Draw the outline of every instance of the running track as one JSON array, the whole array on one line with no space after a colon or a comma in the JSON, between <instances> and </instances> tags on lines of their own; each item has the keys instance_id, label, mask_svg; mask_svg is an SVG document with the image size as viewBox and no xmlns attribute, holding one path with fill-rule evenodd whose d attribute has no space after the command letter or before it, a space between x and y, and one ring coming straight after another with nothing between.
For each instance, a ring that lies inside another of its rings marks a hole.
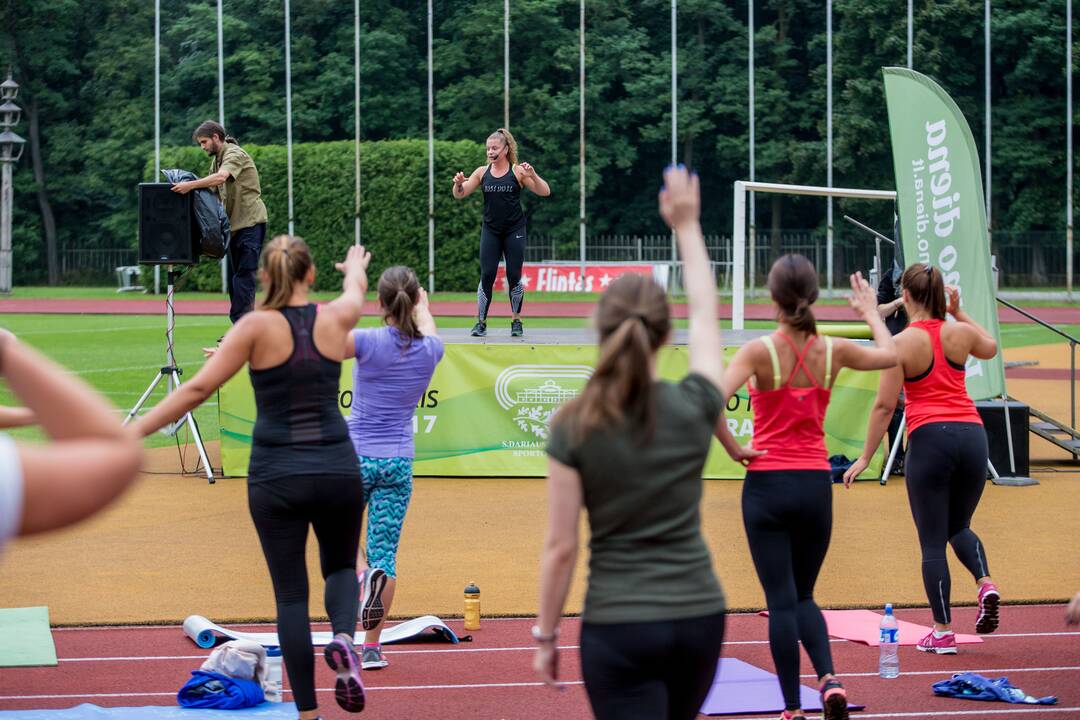
<instances>
[{"instance_id":1,"label":"running track","mask_svg":"<svg viewBox=\"0 0 1080 720\"><path fill-rule=\"evenodd\" d=\"M133 314L154 315L162 312L163 298L150 300L120 299L79 300L75 299L0 299L0 314L13 313L38 314ZM560 317L583 318L590 316L595 303L583 302L526 302L526 315L534 317ZM178 299L173 306L178 315L227 315L229 310L228 301ZM1080 324L1080 307L1041 307L1034 310L1034 314L1050 324ZM472 317L476 310L476 302L448 301L433 301L431 310L435 316L451 316ZM856 322L860 320L847 305L821 305L813 308L817 320ZM771 306L766 304L745 304L745 317L749 320L774 320L775 316ZM1026 318L1007 308L1001 307L999 311L999 322L1029 322ZM509 317L510 311L507 303L494 303L489 313L493 317ZM687 318L687 304L671 304L672 315L677 318ZM718 309L721 319L731 319L731 305L719 304Z\"/></svg>"},{"instance_id":2,"label":"running track","mask_svg":"<svg viewBox=\"0 0 1080 720\"><path fill-rule=\"evenodd\" d=\"M1003 606L1003 626L981 645L962 645L958 656L928 656L907 647L901 649L901 677L883 681L876 676L878 649L834 639L833 658L853 700L868 706L854 718L937 718L1080 718L1080 632L1063 624L1063 605ZM579 620L570 618L563 621L561 675L568 683L561 692L538 685L532 672L531 619L485 619L473 642L452 646L440 643L387 646L386 653L392 665L383 671L363 673L368 689L368 707L359 718L429 718L478 720L492 718L578 720L592 717L580 679L577 651ZM172 705L176 690L207 655L174 626L137 628L57 629L54 633L60 665L56 667L0 670L0 710L69 707L83 703L111 706ZM932 683L960 671L975 671L991 677L1005 676L1033 696L1056 695L1060 700L1056 706L1029 706L935 698L930 689ZM723 654L771 670L765 619L751 614L730 615ZM333 704L333 677L318 657L316 682L324 719L351 717ZM900 619L929 624L929 609L898 610ZM956 608L956 627L962 630L974 625L974 608ZM813 684L812 671L804 655L804 683ZM457 631L460 621L449 623Z\"/></svg>"}]
</instances>

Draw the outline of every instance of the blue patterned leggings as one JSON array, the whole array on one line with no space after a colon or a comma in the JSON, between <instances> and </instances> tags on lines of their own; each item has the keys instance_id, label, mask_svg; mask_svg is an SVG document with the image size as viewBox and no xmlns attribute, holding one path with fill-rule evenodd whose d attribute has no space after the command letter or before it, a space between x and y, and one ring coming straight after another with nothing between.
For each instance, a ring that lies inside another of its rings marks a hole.
<instances>
[{"instance_id":1,"label":"blue patterned leggings","mask_svg":"<svg viewBox=\"0 0 1080 720\"><path fill-rule=\"evenodd\" d=\"M368 567L383 569L391 578L396 578L396 556L404 520L412 492L412 459L406 457L380 458L359 456L364 502L367 507L368 516L365 548Z\"/></svg>"}]
</instances>

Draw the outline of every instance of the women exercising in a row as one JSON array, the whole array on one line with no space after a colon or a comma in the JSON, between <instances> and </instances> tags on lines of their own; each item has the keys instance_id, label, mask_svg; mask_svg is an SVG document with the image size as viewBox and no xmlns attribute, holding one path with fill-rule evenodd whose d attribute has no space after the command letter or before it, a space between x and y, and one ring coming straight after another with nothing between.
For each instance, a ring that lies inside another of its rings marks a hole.
<instances>
[{"instance_id":1,"label":"women exercising in a row","mask_svg":"<svg viewBox=\"0 0 1080 720\"><path fill-rule=\"evenodd\" d=\"M527 162L518 164L516 142L508 130L499 128L488 137L486 145L488 165L478 167L467 177L460 171L453 178L453 196L461 200L481 186L484 197L484 207L480 246L481 278L478 289L478 306L477 321L470 333L476 337L487 336L487 315L491 300L499 262L504 256L506 263L506 278L512 311L511 336L518 337L524 333L520 318L525 288L521 281L526 242L526 221L520 198L522 187L526 187L540 197L550 196L550 187Z\"/></svg>"},{"instance_id":2,"label":"women exercising in a row","mask_svg":"<svg viewBox=\"0 0 1080 720\"><path fill-rule=\"evenodd\" d=\"M267 295L258 310L246 314L227 332L220 346L198 373L136 422L145 436L197 407L247 363L257 407L248 475L249 506L269 570L277 606L277 628L288 679L302 720L318 718L308 604L309 586L304 550L310 526L317 536L325 585L325 606L335 635L323 654L337 675L336 700L347 712L361 712L365 703L359 660L352 646L357 617L358 593L356 562L364 500L357 458L337 398L346 337L360 319L370 253L355 245L338 268L344 272L344 290L336 300L318 307L309 302L309 291L315 279L315 268L307 246L301 238L281 235L263 247L259 271Z\"/></svg>"},{"instance_id":3,"label":"women exercising in a row","mask_svg":"<svg viewBox=\"0 0 1080 720\"><path fill-rule=\"evenodd\" d=\"M818 296L817 272L803 255L788 254L775 261L767 279L780 327L774 333L740 348L724 375L723 390L728 398L747 382L754 415L753 446L739 447L722 417L716 435L733 459L748 465L742 498L743 519L753 561L768 602L770 646L785 703L784 720L803 717L799 696L799 641L806 650L818 675L826 720L848 718L845 690L835 675L825 622L812 594L828 548L832 524L832 486L823 428L833 380L844 366L858 370L884 369L897 363L893 340L877 311L876 295L859 274L852 275L850 303L871 328L875 346L867 347L845 340L818 336L811 306Z\"/></svg>"},{"instance_id":4,"label":"women exercising in a row","mask_svg":"<svg viewBox=\"0 0 1080 720\"><path fill-rule=\"evenodd\" d=\"M935 619L933 631L919 642L916 649L937 654L956 654L956 640L951 628L950 577L945 550L948 543L978 584L977 633L992 633L998 626L999 591L992 582L982 542L969 527L985 485L988 453L986 435L979 415L965 388L965 366L969 355L986 360L997 354L997 341L961 308L958 289L945 287L939 269L920 263L908 267L901 278L904 306L911 321L909 327L895 337L900 363L883 373L862 455L843 476L848 485L864 470L881 441L902 385L904 390L909 442L905 470L907 491L922 550L922 571L925 590ZM947 312L957 322L945 322Z\"/></svg>"}]
</instances>

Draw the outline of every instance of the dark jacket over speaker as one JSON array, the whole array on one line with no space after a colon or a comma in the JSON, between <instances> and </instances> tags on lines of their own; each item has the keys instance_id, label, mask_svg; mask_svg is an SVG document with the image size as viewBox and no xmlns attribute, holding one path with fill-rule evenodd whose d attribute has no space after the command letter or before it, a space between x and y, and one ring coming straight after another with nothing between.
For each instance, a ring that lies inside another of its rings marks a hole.
<instances>
[{"instance_id":1,"label":"dark jacket over speaker","mask_svg":"<svg viewBox=\"0 0 1080 720\"><path fill-rule=\"evenodd\" d=\"M143 264L195 265L202 255L217 259L226 255L230 240L230 225L222 205L211 190L201 189L184 194L172 192L173 183L195 180L196 176L189 171L171 169L162 171L170 183L140 183L139 188L139 262Z\"/></svg>"}]
</instances>

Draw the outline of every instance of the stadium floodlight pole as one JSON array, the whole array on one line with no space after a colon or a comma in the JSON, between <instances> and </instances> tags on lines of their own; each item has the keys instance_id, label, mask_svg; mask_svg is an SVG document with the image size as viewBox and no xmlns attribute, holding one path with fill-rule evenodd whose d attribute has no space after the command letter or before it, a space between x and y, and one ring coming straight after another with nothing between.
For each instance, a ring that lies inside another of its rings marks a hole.
<instances>
[{"instance_id":1,"label":"stadium floodlight pole","mask_svg":"<svg viewBox=\"0 0 1080 720\"><path fill-rule=\"evenodd\" d=\"M510 52L510 40L509 27L510 9L509 0L504 0L504 74L503 83L504 99L504 114L503 127L509 130L510 126L509 120L510 106L509 84L510 64L509 58Z\"/></svg>"},{"instance_id":2,"label":"stadium floodlight pole","mask_svg":"<svg viewBox=\"0 0 1080 720\"><path fill-rule=\"evenodd\" d=\"M897 195L895 191L795 185L746 181L735 181L733 202L732 313L732 329L739 330L744 329L744 269L746 265L746 193L755 191L779 194L887 200L895 202Z\"/></svg>"},{"instance_id":3,"label":"stadium floodlight pole","mask_svg":"<svg viewBox=\"0 0 1080 720\"><path fill-rule=\"evenodd\" d=\"M428 101L428 237L428 292L433 293L435 289L434 278L434 226L435 222L434 203L434 103L433 80L433 15L432 0L428 0L427 7L427 79Z\"/></svg>"},{"instance_id":4,"label":"stadium floodlight pole","mask_svg":"<svg viewBox=\"0 0 1080 720\"><path fill-rule=\"evenodd\" d=\"M833 124L832 111L833 107L832 22L832 0L826 0L826 12L827 28L826 37L826 61L827 91L826 95L827 135L827 186L831 188L833 184ZM834 285L834 239L833 216L833 199L831 195L827 199L827 234L826 238L827 266L827 288L831 296Z\"/></svg>"},{"instance_id":5,"label":"stadium floodlight pole","mask_svg":"<svg viewBox=\"0 0 1080 720\"><path fill-rule=\"evenodd\" d=\"M153 182L158 182L161 175L160 150L160 0L155 0L154 11L154 178ZM154 294L160 294L160 265L154 265Z\"/></svg>"},{"instance_id":6,"label":"stadium floodlight pole","mask_svg":"<svg viewBox=\"0 0 1080 720\"><path fill-rule=\"evenodd\" d=\"M360 162L361 158L360 143L360 20L360 0L354 0L354 169L355 177L354 200L354 244L361 245L361 171Z\"/></svg>"},{"instance_id":7,"label":"stadium floodlight pole","mask_svg":"<svg viewBox=\"0 0 1080 720\"><path fill-rule=\"evenodd\" d=\"M985 89L985 202L988 237L987 241L992 253L992 220L991 163L992 159L991 150L991 44L991 0L984 0L984 67Z\"/></svg>"},{"instance_id":8,"label":"stadium floodlight pole","mask_svg":"<svg viewBox=\"0 0 1080 720\"><path fill-rule=\"evenodd\" d=\"M217 0L216 15L217 24L216 28L217 50L218 101L218 121L221 125L225 126L224 97L223 43L223 0Z\"/></svg>"},{"instance_id":9,"label":"stadium floodlight pole","mask_svg":"<svg viewBox=\"0 0 1080 720\"><path fill-rule=\"evenodd\" d=\"M1067 158L1066 167L1066 183L1067 187L1066 210L1066 268L1067 296L1070 302L1073 300L1074 231L1073 226L1073 119L1072 74L1072 0L1066 0L1066 149Z\"/></svg>"},{"instance_id":10,"label":"stadium floodlight pole","mask_svg":"<svg viewBox=\"0 0 1080 720\"><path fill-rule=\"evenodd\" d=\"M671 158L670 163L673 167L677 161L677 137L678 85L677 62L677 0L671 0L671 126ZM678 261L676 235L673 229L670 236L671 246L671 277L674 277Z\"/></svg>"},{"instance_id":11,"label":"stadium floodlight pole","mask_svg":"<svg viewBox=\"0 0 1080 720\"><path fill-rule=\"evenodd\" d=\"M223 0L217 0L216 26L217 46L218 103L218 122L224 127L226 122L224 108L223 36ZM228 292L227 277L227 260L223 256L219 262L223 295Z\"/></svg>"},{"instance_id":12,"label":"stadium floodlight pole","mask_svg":"<svg viewBox=\"0 0 1080 720\"><path fill-rule=\"evenodd\" d=\"M908 0L907 5L907 69L913 69L913 0Z\"/></svg>"},{"instance_id":13,"label":"stadium floodlight pole","mask_svg":"<svg viewBox=\"0 0 1080 720\"><path fill-rule=\"evenodd\" d=\"M755 78L754 59L755 53L754 44L754 0L749 0L748 5L748 94L749 162L749 178L752 183L756 180L755 171ZM751 190L749 198L749 244L750 248L749 267L749 281L750 293L753 297L754 289L756 231L756 200L755 195ZM739 296L743 295L741 286ZM742 281L740 275L740 287Z\"/></svg>"},{"instance_id":14,"label":"stadium floodlight pole","mask_svg":"<svg viewBox=\"0 0 1080 720\"><path fill-rule=\"evenodd\" d=\"M586 197L585 174L585 153L586 149L585 138L585 0L579 0L579 186L580 190L579 201L579 250L580 272L581 281L584 288L584 281L586 257L586 226L585 203Z\"/></svg>"},{"instance_id":15,"label":"stadium floodlight pole","mask_svg":"<svg viewBox=\"0 0 1080 720\"><path fill-rule=\"evenodd\" d=\"M290 236L294 234L293 172L292 121L291 74L291 36L289 0L284 0L285 36L286 123L287 147L287 194L288 232Z\"/></svg>"}]
</instances>

